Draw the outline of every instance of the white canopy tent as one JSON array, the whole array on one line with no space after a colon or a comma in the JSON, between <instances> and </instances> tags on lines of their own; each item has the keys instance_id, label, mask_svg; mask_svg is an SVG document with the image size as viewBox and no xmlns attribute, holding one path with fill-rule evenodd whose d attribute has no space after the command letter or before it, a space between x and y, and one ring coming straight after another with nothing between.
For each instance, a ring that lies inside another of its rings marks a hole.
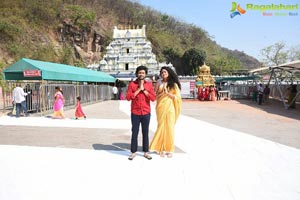
<instances>
[{"instance_id":1,"label":"white canopy tent","mask_svg":"<svg viewBox=\"0 0 300 200\"><path fill-rule=\"evenodd\" d=\"M275 85L280 93L280 96L283 103L286 109L288 109L297 99L300 95L300 90L298 87L298 91L296 95L291 102L287 103L285 100L285 94L282 90L282 86L283 84L287 85L288 84L292 85L296 83L299 88L300 67L300 60L295 60L297 61L294 61L278 65L279 66L264 67L256 69L250 71L250 73L254 75L257 74L266 74L266 73L270 74L268 84L273 80L274 80ZM298 80L294 80L297 79L298 77Z\"/></svg>"}]
</instances>

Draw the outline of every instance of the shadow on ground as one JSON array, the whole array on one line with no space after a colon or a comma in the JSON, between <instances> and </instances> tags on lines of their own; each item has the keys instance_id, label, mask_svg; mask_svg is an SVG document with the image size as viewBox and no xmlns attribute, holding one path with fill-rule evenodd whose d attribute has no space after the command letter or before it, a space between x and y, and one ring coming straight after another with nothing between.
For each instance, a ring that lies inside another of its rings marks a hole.
<instances>
[{"instance_id":1,"label":"shadow on ground","mask_svg":"<svg viewBox=\"0 0 300 200\"><path fill-rule=\"evenodd\" d=\"M297 120L300 120L300 105L298 104L297 103L296 108L293 108L285 109L283 102L279 100L274 99L270 99L270 103L269 104L265 104L259 105L251 100L237 99L234 101L240 102L239 103L253 107L264 111L270 114L273 114L289 118Z\"/></svg>"},{"instance_id":2,"label":"shadow on ground","mask_svg":"<svg viewBox=\"0 0 300 200\"><path fill-rule=\"evenodd\" d=\"M128 143L112 143L111 145L107 144L94 144L92 145L95 150L100 150L117 151L130 151L130 144ZM185 153L184 151L176 146L175 147L175 153ZM138 151L140 152L144 151L142 149L142 146L138 146Z\"/></svg>"}]
</instances>

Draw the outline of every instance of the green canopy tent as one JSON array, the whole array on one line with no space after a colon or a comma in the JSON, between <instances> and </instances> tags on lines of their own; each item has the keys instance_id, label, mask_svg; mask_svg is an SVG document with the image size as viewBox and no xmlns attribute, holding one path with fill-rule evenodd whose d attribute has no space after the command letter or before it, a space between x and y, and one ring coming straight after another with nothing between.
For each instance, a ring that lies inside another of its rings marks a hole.
<instances>
[{"instance_id":1,"label":"green canopy tent","mask_svg":"<svg viewBox=\"0 0 300 200\"><path fill-rule=\"evenodd\" d=\"M112 76L108 74L101 72L91 70L84 68L76 67L68 65L41 61L24 58L22 59L3 70L4 80L15 80L13 81L24 80L28 81L32 80L41 81L41 96L42 100L38 102L42 102L42 107L40 104L39 106L42 110L43 114L46 110L46 100L47 96L44 87L45 81L56 81L54 82L62 81L78 82L99 83L115 83L116 79Z\"/></svg>"},{"instance_id":2,"label":"green canopy tent","mask_svg":"<svg viewBox=\"0 0 300 200\"><path fill-rule=\"evenodd\" d=\"M115 78L108 74L83 68L62 64L41 61L24 58L22 59L3 70L5 80L37 80L60 81L65 81L88 82L94 82L111 83L115 83Z\"/></svg>"}]
</instances>

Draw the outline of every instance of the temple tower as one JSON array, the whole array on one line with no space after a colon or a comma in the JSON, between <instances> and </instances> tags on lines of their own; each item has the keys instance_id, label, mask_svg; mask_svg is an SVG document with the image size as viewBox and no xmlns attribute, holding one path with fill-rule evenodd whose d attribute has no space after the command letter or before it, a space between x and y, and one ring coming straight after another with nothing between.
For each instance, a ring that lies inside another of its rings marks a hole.
<instances>
[{"instance_id":1,"label":"temple tower","mask_svg":"<svg viewBox=\"0 0 300 200\"><path fill-rule=\"evenodd\" d=\"M148 73L149 75L153 74L157 74L159 71L159 65L156 60L156 56L152 52L151 42L147 40L146 35L146 26L143 24L142 28L136 27L137 28L129 27L119 28L115 26L113 32L113 38L112 42L108 45L106 49L107 51L103 58L99 64L100 71L108 72L118 78L117 76L128 75L134 75L135 71L138 66L143 65L147 66L149 70Z\"/></svg>"},{"instance_id":2,"label":"temple tower","mask_svg":"<svg viewBox=\"0 0 300 200\"><path fill-rule=\"evenodd\" d=\"M210 67L208 66L204 63L202 66L199 66L199 73L196 79L196 83L197 87L202 87L211 86L215 86L215 81L210 72Z\"/></svg>"}]
</instances>

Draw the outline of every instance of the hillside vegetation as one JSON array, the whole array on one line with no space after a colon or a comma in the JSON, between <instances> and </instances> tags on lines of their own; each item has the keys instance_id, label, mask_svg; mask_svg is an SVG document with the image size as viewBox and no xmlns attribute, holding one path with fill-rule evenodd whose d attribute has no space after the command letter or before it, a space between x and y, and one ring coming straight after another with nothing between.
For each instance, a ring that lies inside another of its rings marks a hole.
<instances>
[{"instance_id":1,"label":"hillside vegetation","mask_svg":"<svg viewBox=\"0 0 300 200\"><path fill-rule=\"evenodd\" d=\"M53 0L49 1L43 0L0 0L0 69L6 67L23 57L40 60L68 64L83 67L92 63L98 63L105 53L106 47L112 39L112 31L114 26L131 28L139 26L146 25L147 37L152 43L153 51L160 62L171 62L176 69L178 74L185 75L192 75L197 73L198 67L204 63L211 67L212 74L229 74L234 70L255 68L259 66L259 62L254 58L249 56L242 52L236 50L232 51L222 47L217 44L211 38L205 30L149 8L145 7L134 1L118 0Z\"/></svg>"}]
</instances>

